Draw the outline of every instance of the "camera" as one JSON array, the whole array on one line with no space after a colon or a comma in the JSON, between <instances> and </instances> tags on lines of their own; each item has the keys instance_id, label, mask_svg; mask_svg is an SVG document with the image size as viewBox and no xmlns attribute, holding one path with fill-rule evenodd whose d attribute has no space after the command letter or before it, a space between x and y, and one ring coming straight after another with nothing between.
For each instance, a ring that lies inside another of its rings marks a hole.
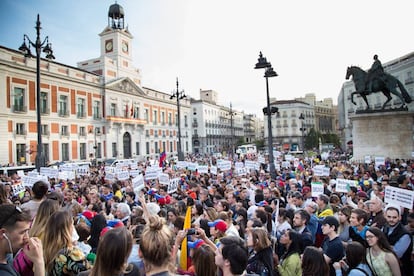
<instances>
[{"instance_id":1,"label":"camera","mask_svg":"<svg viewBox=\"0 0 414 276\"><path fill-rule=\"evenodd\" d=\"M188 228L187 235L188 236L197 234L196 229L192 228L190 228L189 230Z\"/></svg>"}]
</instances>

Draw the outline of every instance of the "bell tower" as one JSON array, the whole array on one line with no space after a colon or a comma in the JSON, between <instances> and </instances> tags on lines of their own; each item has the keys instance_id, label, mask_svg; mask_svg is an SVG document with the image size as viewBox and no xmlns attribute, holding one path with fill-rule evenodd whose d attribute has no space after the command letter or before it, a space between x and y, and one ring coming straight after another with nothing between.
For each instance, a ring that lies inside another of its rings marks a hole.
<instances>
[{"instance_id":1,"label":"bell tower","mask_svg":"<svg viewBox=\"0 0 414 276\"><path fill-rule=\"evenodd\" d=\"M116 3L109 6L108 17L108 24L103 31L99 34L100 38L100 57L97 59L93 59L81 62L78 62L78 67L98 74L104 76L106 81L123 77L128 77L136 84L140 85L141 80L140 71L133 66L132 51L131 44L133 37L129 31L125 23L125 15L123 7Z\"/></svg>"}]
</instances>

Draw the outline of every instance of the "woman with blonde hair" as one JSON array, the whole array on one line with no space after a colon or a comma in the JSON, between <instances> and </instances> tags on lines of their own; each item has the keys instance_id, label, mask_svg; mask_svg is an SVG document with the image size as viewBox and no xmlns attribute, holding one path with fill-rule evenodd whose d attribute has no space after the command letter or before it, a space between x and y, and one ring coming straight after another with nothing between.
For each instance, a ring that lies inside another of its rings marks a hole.
<instances>
[{"instance_id":1,"label":"woman with blonde hair","mask_svg":"<svg viewBox=\"0 0 414 276\"><path fill-rule=\"evenodd\" d=\"M58 201L50 199L45 199L40 205L31 227L29 231L29 237L36 237L42 239L45 229L48 220L53 213L59 210L59 205ZM17 254L13 261L13 265L16 270L22 275L31 276L29 275L34 275L33 270L33 264L28 258L25 254L23 250L20 250Z\"/></svg>"},{"instance_id":2,"label":"woman with blonde hair","mask_svg":"<svg viewBox=\"0 0 414 276\"><path fill-rule=\"evenodd\" d=\"M32 225L30 230L29 231L29 236L32 237L37 237L41 238L43 236L47 222L51 215L57 211L58 211L60 206L59 205L58 201L51 199L45 199L40 205L37 213L35 217Z\"/></svg>"},{"instance_id":3,"label":"woman with blonde hair","mask_svg":"<svg viewBox=\"0 0 414 276\"><path fill-rule=\"evenodd\" d=\"M89 265L85 258L85 257L81 250L73 245L72 238L72 232L75 231L73 223L73 218L71 213L67 211L57 211L51 215L47 222L42 240L45 265L48 276L61 275L75 275L88 269Z\"/></svg>"},{"instance_id":4,"label":"woman with blonde hair","mask_svg":"<svg viewBox=\"0 0 414 276\"><path fill-rule=\"evenodd\" d=\"M165 220L157 216L149 216L147 224L146 224L141 236L141 240L139 248L139 255L144 261L145 270L147 276L154 275L169 275L170 267L172 260L171 256L174 243L173 234L169 227L166 225Z\"/></svg>"},{"instance_id":5,"label":"woman with blonde hair","mask_svg":"<svg viewBox=\"0 0 414 276\"><path fill-rule=\"evenodd\" d=\"M248 262L246 270L248 273L252 273L260 275L267 275L271 276L274 275L273 270L274 266L272 249L271 242L268 237L268 233L265 229L261 228L253 228L248 231L247 242L247 246L253 249L249 256ZM261 274L265 272L267 274Z\"/></svg>"}]
</instances>

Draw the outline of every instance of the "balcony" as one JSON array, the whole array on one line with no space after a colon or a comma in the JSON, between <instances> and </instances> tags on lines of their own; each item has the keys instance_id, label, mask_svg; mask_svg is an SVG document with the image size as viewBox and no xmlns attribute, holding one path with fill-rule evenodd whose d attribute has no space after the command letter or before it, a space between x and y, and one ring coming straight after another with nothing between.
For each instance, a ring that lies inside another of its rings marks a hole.
<instances>
[{"instance_id":1,"label":"balcony","mask_svg":"<svg viewBox=\"0 0 414 276\"><path fill-rule=\"evenodd\" d=\"M61 131L60 135L62 136L60 137L69 137L69 132L67 131Z\"/></svg>"},{"instance_id":2,"label":"balcony","mask_svg":"<svg viewBox=\"0 0 414 276\"><path fill-rule=\"evenodd\" d=\"M58 116L61 117L69 117L69 111L67 110L59 110L58 112Z\"/></svg>"},{"instance_id":3,"label":"balcony","mask_svg":"<svg viewBox=\"0 0 414 276\"><path fill-rule=\"evenodd\" d=\"M16 136L23 136L27 135L27 131L25 130L16 130L15 133Z\"/></svg>"},{"instance_id":4,"label":"balcony","mask_svg":"<svg viewBox=\"0 0 414 276\"><path fill-rule=\"evenodd\" d=\"M77 118L86 118L86 112L77 112Z\"/></svg>"},{"instance_id":5,"label":"balcony","mask_svg":"<svg viewBox=\"0 0 414 276\"><path fill-rule=\"evenodd\" d=\"M198 134L194 134L191 136L195 139L198 139L199 137L199 135Z\"/></svg>"},{"instance_id":6,"label":"balcony","mask_svg":"<svg viewBox=\"0 0 414 276\"><path fill-rule=\"evenodd\" d=\"M19 105L13 105L12 108L12 112L19 113L26 113L27 111L27 106Z\"/></svg>"},{"instance_id":7,"label":"balcony","mask_svg":"<svg viewBox=\"0 0 414 276\"><path fill-rule=\"evenodd\" d=\"M93 114L93 120L100 120L102 117L100 114Z\"/></svg>"},{"instance_id":8,"label":"balcony","mask_svg":"<svg viewBox=\"0 0 414 276\"><path fill-rule=\"evenodd\" d=\"M42 115L49 115L50 113L50 109L48 108L41 108L40 112L41 112Z\"/></svg>"},{"instance_id":9,"label":"balcony","mask_svg":"<svg viewBox=\"0 0 414 276\"><path fill-rule=\"evenodd\" d=\"M49 130L46 130L42 131L42 136L50 136L50 134Z\"/></svg>"},{"instance_id":10,"label":"balcony","mask_svg":"<svg viewBox=\"0 0 414 276\"><path fill-rule=\"evenodd\" d=\"M79 131L79 137L86 137L86 135L85 131L81 131L80 133Z\"/></svg>"}]
</instances>

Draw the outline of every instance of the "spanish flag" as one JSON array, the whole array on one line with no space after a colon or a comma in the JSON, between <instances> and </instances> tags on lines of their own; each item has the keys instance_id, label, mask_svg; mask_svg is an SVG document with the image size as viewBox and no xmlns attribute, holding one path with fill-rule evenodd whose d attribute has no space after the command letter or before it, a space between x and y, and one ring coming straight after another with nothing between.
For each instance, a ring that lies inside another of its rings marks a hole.
<instances>
[{"instance_id":1,"label":"spanish flag","mask_svg":"<svg viewBox=\"0 0 414 276\"><path fill-rule=\"evenodd\" d=\"M188 249L187 241L187 237L185 237L181 245L180 264L180 268L186 271L187 271L188 267L187 258L188 253L187 249ZM187 209L185 219L184 221L184 225L183 229L190 229L191 227L191 206L188 206Z\"/></svg>"}]
</instances>

